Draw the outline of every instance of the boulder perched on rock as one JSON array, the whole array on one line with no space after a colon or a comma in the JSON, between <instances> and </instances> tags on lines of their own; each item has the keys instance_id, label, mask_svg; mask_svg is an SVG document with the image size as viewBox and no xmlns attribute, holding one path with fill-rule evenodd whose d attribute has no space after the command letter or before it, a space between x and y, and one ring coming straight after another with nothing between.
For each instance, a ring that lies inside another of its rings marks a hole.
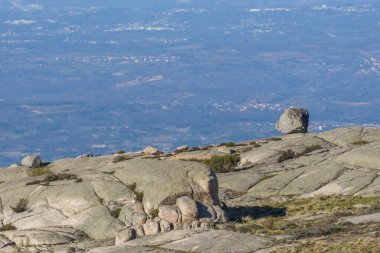
<instances>
[{"instance_id":1,"label":"boulder perched on rock","mask_svg":"<svg viewBox=\"0 0 380 253\"><path fill-rule=\"evenodd\" d=\"M36 167L41 165L42 163L42 161L39 155L29 155L22 159L21 163L23 166L32 167Z\"/></svg>"},{"instance_id":2,"label":"boulder perched on rock","mask_svg":"<svg viewBox=\"0 0 380 253\"><path fill-rule=\"evenodd\" d=\"M137 235L136 236L136 231L133 229L125 229L120 231L116 234L115 243L116 247L118 245L120 245L128 241L135 239Z\"/></svg>"},{"instance_id":3,"label":"boulder perched on rock","mask_svg":"<svg viewBox=\"0 0 380 253\"><path fill-rule=\"evenodd\" d=\"M300 133L306 133L308 129L309 117L309 113L307 109L301 108L296 108L292 107L287 109L282 113L282 114L276 124L276 129L281 132L285 134Z\"/></svg>"},{"instance_id":4,"label":"boulder perched on rock","mask_svg":"<svg viewBox=\"0 0 380 253\"><path fill-rule=\"evenodd\" d=\"M149 154L154 155L159 153L159 150L151 146L146 147L143 151L145 154Z\"/></svg>"}]
</instances>

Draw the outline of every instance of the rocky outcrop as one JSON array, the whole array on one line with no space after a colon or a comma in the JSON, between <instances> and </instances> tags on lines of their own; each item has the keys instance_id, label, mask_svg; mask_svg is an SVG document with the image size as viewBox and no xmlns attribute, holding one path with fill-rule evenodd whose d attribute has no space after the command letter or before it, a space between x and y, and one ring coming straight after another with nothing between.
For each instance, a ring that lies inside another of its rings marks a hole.
<instances>
[{"instance_id":1,"label":"rocky outcrop","mask_svg":"<svg viewBox=\"0 0 380 253\"><path fill-rule=\"evenodd\" d=\"M42 161L39 155L29 155L22 159L21 164L22 165L28 167L34 167L41 166L42 162Z\"/></svg>"},{"instance_id":2,"label":"rocky outcrop","mask_svg":"<svg viewBox=\"0 0 380 253\"><path fill-rule=\"evenodd\" d=\"M380 128L351 127L333 130L317 134L300 133L239 143L226 147L235 155L240 156L240 164L227 173L214 173L202 159L195 161L184 161L178 157L226 156L226 152L215 146L197 150L187 149L173 155L133 153L75 159L64 159L53 162L46 167L42 164L37 168L22 166L0 169L0 252L20 252L35 252L37 248L43 252L69 252L73 248L80 247L78 251L103 252L174 252L252 252L273 246L273 239L223 230L213 230L212 227L228 221L228 213L236 222L235 214L241 210L240 221L250 205L254 205L254 214L260 213L259 200L285 200L335 195L379 198L380 194ZM376 214L350 215L340 220L353 223L378 222L378 211ZM45 175L31 177L33 169Z\"/></svg>"},{"instance_id":3,"label":"rocky outcrop","mask_svg":"<svg viewBox=\"0 0 380 253\"><path fill-rule=\"evenodd\" d=\"M285 134L300 133L306 133L308 129L309 117L309 111L303 108L298 108L290 107L283 112L276 124L276 129L281 132Z\"/></svg>"}]
</instances>

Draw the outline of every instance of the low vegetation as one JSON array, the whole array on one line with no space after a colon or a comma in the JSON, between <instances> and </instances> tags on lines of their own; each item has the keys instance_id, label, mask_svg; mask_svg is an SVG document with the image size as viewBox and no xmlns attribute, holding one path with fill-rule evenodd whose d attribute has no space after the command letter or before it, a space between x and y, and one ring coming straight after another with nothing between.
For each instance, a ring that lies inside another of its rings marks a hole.
<instances>
[{"instance_id":1,"label":"low vegetation","mask_svg":"<svg viewBox=\"0 0 380 253\"><path fill-rule=\"evenodd\" d=\"M237 145L233 142L224 142L226 143L221 143L217 146L219 147L223 146L230 147L234 147Z\"/></svg>"},{"instance_id":2,"label":"low vegetation","mask_svg":"<svg viewBox=\"0 0 380 253\"><path fill-rule=\"evenodd\" d=\"M206 164L209 165L212 170L217 173L224 173L232 171L234 167L236 167L240 161L240 155L238 154L226 154L228 155L219 156L215 156L210 159L211 160L206 161Z\"/></svg>"},{"instance_id":3,"label":"low vegetation","mask_svg":"<svg viewBox=\"0 0 380 253\"><path fill-rule=\"evenodd\" d=\"M47 174L43 179L39 180L37 180L26 183L26 185L31 185L40 184L49 185L49 183L54 181L69 180L76 180L78 183L83 181L83 180L79 178L74 174L66 173L62 173L54 174L50 172L50 174Z\"/></svg>"},{"instance_id":4,"label":"low vegetation","mask_svg":"<svg viewBox=\"0 0 380 253\"><path fill-rule=\"evenodd\" d=\"M7 224L2 227L0 227L0 232L8 231L17 230L17 229L14 225L10 224Z\"/></svg>"},{"instance_id":5,"label":"low vegetation","mask_svg":"<svg viewBox=\"0 0 380 253\"><path fill-rule=\"evenodd\" d=\"M39 176L48 175L52 174L52 173L49 168L50 167L43 166L39 166L41 167L35 167L28 169L28 175L31 177L35 177Z\"/></svg>"},{"instance_id":6,"label":"low vegetation","mask_svg":"<svg viewBox=\"0 0 380 253\"><path fill-rule=\"evenodd\" d=\"M351 144L356 145L365 145L370 143L367 141L361 140L357 140L359 141L355 141Z\"/></svg>"},{"instance_id":7,"label":"low vegetation","mask_svg":"<svg viewBox=\"0 0 380 253\"><path fill-rule=\"evenodd\" d=\"M127 187L129 190L134 191L136 190L137 185L134 181L134 183L128 184Z\"/></svg>"},{"instance_id":8,"label":"low vegetation","mask_svg":"<svg viewBox=\"0 0 380 253\"><path fill-rule=\"evenodd\" d=\"M275 137L270 137L272 138L268 138L265 140L272 141L281 141L282 139L283 138Z\"/></svg>"},{"instance_id":9,"label":"low vegetation","mask_svg":"<svg viewBox=\"0 0 380 253\"><path fill-rule=\"evenodd\" d=\"M124 161L130 160L133 158L127 155L119 155L115 157L114 157L112 161L112 163L116 163Z\"/></svg>"},{"instance_id":10,"label":"low vegetation","mask_svg":"<svg viewBox=\"0 0 380 253\"><path fill-rule=\"evenodd\" d=\"M144 194L143 192L137 192L139 191L135 192L135 199L140 202L144 201L143 200Z\"/></svg>"},{"instance_id":11,"label":"low vegetation","mask_svg":"<svg viewBox=\"0 0 380 253\"><path fill-rule=\"evenodd\" d=\"M16 205L17 206L11 206L11 208L14 212L19 213L23 212L28 210L28 206L29 202L27 199L23 198L21 198Z\"/></svg>"},{"instance_id":12,"label":"low vegetation","mask_svg":"<svg viewBox=\"0 0 380 253\"><path fill-rule=\"evenodd\" d=\"M154 218L158 217L159 211L159 209L157 208L153 208L149 210L149 214L150 218L154 219Z\"/></svg>"},{"instance_id":13,"label":"low vegetation","mask_svg":"<svg viewBox=\"0 0 380 253\"><path fill-rule=\"evenodd\" d=\"M255 147L260 147L261 145L255 141L251 141L250 143L249 141L249 145L253 145Z\"/></svg>"},{"instance_id":14,"label":"low vegetation","mask_svg":"<svg viewBox=\"0 0 380 253\"><path fill-rule=\"evenodd\" d=\"M111 211L110 210L110 215L115 218L118 218L120 214L121 210L121 208L116 208L118 209L115 209Z\"/></svg>"},{"instance_id":15,"label":"low vegetation","mask_svg":"<svg viewBox=\"0 0 380 253\"><path fill-rule=\"evenodd\" d=\"M312 152L323 148L319 145L313 145L305 148L306 149L299 153L297 153L290 149L287 150L282 153L282 155L276 160L280 163L285 161L288 160L301 157Z\"/></svg>"}]
</instances>

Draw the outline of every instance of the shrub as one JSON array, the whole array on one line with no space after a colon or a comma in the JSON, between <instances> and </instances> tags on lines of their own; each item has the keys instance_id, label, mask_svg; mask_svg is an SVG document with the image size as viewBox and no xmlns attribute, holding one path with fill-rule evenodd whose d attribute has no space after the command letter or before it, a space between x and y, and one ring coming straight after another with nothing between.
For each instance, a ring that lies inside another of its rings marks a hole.
<instances>
[{"instance_id":1,"label":"shrub","mask_svg":"<svg viewBox=\"0 0 380 253\"><path fill-rule=\"evenodd\" d=\"M35 177L45 175L49 175L53 173L49 170L49 168L45 166L40 166L42 167L34 167L29 169L28 171L28 175L31 177Z\"/></svg>"},{"instance_id":2,"label":"shrub","mask_svg":"<svg viewBox=\"0 0 380 253\"><path fill-rule=\"evenodd\" d=\"M76 182L82 182L83 180L77 177L75 174L65 173L54 174L50 172L51 174L46 175L44 179L40 180L37 180L26 183L26 185L42 184L49 185L49 183L55 181L68 180L72 180L76 179Z\"/></svg>"},{"instance_id":3,"label":"shrub","mask_svg":"<svg viewBox=\"0 0 380 253\"><path fill-rule=\"evenodd\" d=\"M0 227L0 232L6 231L17 230L17 229L14 225L10 224L7 224L2 227Z\"/></svg>"},{"instance_id":4,"label":"shrub","mask_svg":"<svg viewBox=\"0 0 380 253\"><path fill-rule=\"evenodd\" d=\"M121 210L122 209L118 208L117 209L110 211L110 215L115 218L118 218L120 214Z\"/></svg>"},{"instance_id":5,"label":"shrub","mask_svg":"<svg viewBox=\"0 0 380 253\"><path fill-rule=\"evenodd\" d=\"M135 191L135 190L137 186L138 185L134 182L135 183L128 184L127 187L129 190L134 191Z\"/></svg>"},{"instance_id":6,"label":"shrub","mask_svg":"<svg viewBox=\"0 0 380 253\"><path fill-rule=\"evenodd\" d=\"M17 203L15 207L11 206L11 208L14 212L19 213L23 212L27 210L28 210L28 206L29 202L27 199L23 198L21 198L18 203Z\"/></svg>"},{"instance_id":7,"label":"shrub","mask_svg":"<svg viewBox=\"0 0 380 253\"><path fill-rule=\"evenodd\" d=\"M115 157L114 157L112 161L112 163L116 163L132 159L133 158L127 155L119 155Z\"/></svg>"},{"instance_id":8,"label":"shrub","mask_svg":"<svg viewBox=\"0 0 380 253\"><path fill-rule=\"evenodd\" d=\"M240 161L240 155L238 154L227 154L229 155L219 156L215 156L206 162L206 164L208 164L214 172L220 173L224 173L232 171L232 170Z\"/></svg>"},{"instance_id":9,"label":"shrub","mask_svg":"<svg viewBox=\"0 0 380 253\"><path fill-rule=\"evenodd\" d=\"M251 141L250 143L249 141L249 145L253 145L255 147L260 147L261 145L255 141Z\"/></svg>"},{"instance_id":10,"label":"shrub","mask_svg":"<svg viewBox=\"0 0 380 253\"><path fill-rule=\"evenodd\" d=\"M260 226L261 224L264 228L269 229L273 229L275 220L274 219L274 218L270 216L268 217L263 218L260 222Z\"/></svg>"},{"instance_id":11,"label":"shrub","mask_svg":"<svg viewBox=\"0 0 380 253\"><path fill-rule=\"evenodd\" d=\"M159 211L159 209L157 208L153 208L149 210L149 215L151 218L155 218L158 217Z\"/></svg>"},{"instance_id":12,"label":"shrub","mask_svg":"<svg viewBox=\"0 0 380 253\"><path fill-rule=\"evenodd\" d=\"M361 140L357 140L359 141L355 141L351 144L356 145L365 145L370 143L367 141Z\"/></svg>"},{"instance_id":13,"label":"shrub","mask_svg":"<svg viewBox=\"0 0 380 253\"><path fill-rule=\"evenodd\" d=\"M142 192L135 192L135 198L137 201L142 202L143 200L144 193Z\"/></svg>"},{"instance_id":14,"label":"shrub","mask_svg":"<svg viewBox=\"0 0 380 253\"><path fill-rule=\"evenodd\" d=\"M222 143L218 145L219 147L223 146L230 147L234 147L237 145L233 142L225 142L227 143Z\"/></svg>"},{"instance_id":15,"label":"shrub","mask_svg":"<svg viewBox=\"0 0 380 253\"><path fill-rule=\"evenodd\" d=\"M282 139L278 137L272 137L267 139L269 141L281 141Z\"/></svg>"},{"instance_id":16,"label":"shrub","mask_svg":"<svg viewBox=\"0 0 380 253\"><path fill-rule=\"evenodd\" d=\"M279 158L276 160L280 163L287 160L295 158L295 152L293 150L289 149L287 151L283 152Z\"/></svg>"}]
</instances>

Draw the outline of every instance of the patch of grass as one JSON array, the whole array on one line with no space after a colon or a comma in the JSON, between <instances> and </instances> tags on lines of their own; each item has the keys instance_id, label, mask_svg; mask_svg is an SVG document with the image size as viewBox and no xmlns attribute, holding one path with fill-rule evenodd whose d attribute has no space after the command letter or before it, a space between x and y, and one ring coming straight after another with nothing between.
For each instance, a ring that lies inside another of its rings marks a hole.
<instances>
[{"instance_id":1,"label":"patch of grass","mask_svg":"<svg viewBox=\"0 0 380 253\"><path fill-rule=\"evenodd\" d=\"M255 141L251 141L250 143L249 141L249 145L253 145L255 147L260 147L261 145Z\"/></svg>"},{"instance_id":2,"label":"patch of grass","mask_svg":"<svg viewBox=\"0 0 380 253\"><path fill-rule=\"evenodd\" d=\"M157 208L153 208L149 210L149 215L151 218L155 218L158 217L159 211L159 209Z\"/></svg>"},{"instance_id":3,"label":"patch of grass","mask_svg":"<svg viewBox=\"0 0 380 253\"><path fill-rule=\"evenodd\" d=\"M270 137L272 138L268 138L265 140L272 141L281 141L282 139L283 138L275 137Z\"/></svg>"},{"instance_id":4,"label":"patch of grass","mask_svg":"<svg viewBox=\"0 0 380 253\"><path fill-rule=\"evenodd\" d=\"M119 155L115 157L114 157L112 161L112 163L116 163L124 161L130 160L133 158L127 155Z\"/></svg>"},{"instance_id":5,"label":"patch of grass","mask_svg":"<svg viewBox=\"0 0 380 253\"><path fill-rule=\"evenodd\" d=\"M230 147L234 147L237 145L233 142L223 142L225 143L221 143L217 146L219 147L223 146Z\"/></svg>"},{"instance_id":6,"label":"patch of grass","mask_svg":"<svg viewBox=\"0 0 380 253\"><path fill-rule=\"evenodd\" d=\"M116 173L115 172L114 170L110 171L103 171L104 174L108 174L112 175Z\"/></svg>"},{"instance_id":7,"label":"patch of grass","mask_svg":"<svg viewBox=\"0 0 380 253\"><path fill-rule=\"evenodd\" d=\"M118 218L120 214L121 210L121 208L117 208L117 209L110 211L110 215L115 218Z\"/></svg>"},{"instance_id":8,"label":"patch of grass","mask_svg":"<svg viewBox=\"0 0 380 253\"><path fill-rule=\"evenodd\" d=\"M135 199L140 202L142 202L143 201L144 193L142 192L135 192Z\"/></svg>"},{"instance_id":9,"label":"patch of grass","mask_svg":"<svg viewBox=\"0 0 380 253\"><path fill-rule=\"evenodd\" d=\"M377 238L353 238L346 241L303 241L296 245L283 247L272 250L271 253L322 253L326 252L341 253L375 253L380 252L380 245Z\"/></svg>"},{"instance_id":10,"label":"patch of grass","mask_svg":"<svg viewBox=\"0 0 380 253\"><path fill-rule=\"evenodd\" d=\"M49 183L54 181L69 180L73 180L75 179L77 183L79 179L80 180L82 180L75 175L76 174L65 173L61 173L55 174L51 173L51 174L46 175L44 179L41 180L37 180L26 183L26 185L30 185L39 184L49 185Z\"/></svg>"},{"instance_id":11,"label":"patch of grass","mask_svg":"<svg viewBox=\"0 0 380 253\"><path fill-rule=\"evenodd\" d=\"M350 144L357 145L365 145L370 143L370 142L362 140L357 140L359 141L355 141Z\"/></svg>"},{"instance_id":12,"label":"patch of grass","mask_svg":"<svg viewBox=\"0 0 380 253\"><path fill-rule=\"evenodd\" d=\"M129 190L134 191L136 190L137 185L134 181L134 183L128 184L127 187Z\"/></svg>"},{"instance_id":13,"label":"patch of grass","mask_svg":"<svg viewBox=\"0 0 380 253\"><path fill-rule=\"evenodd\" d=\"M296 154L295 153L293 150L289 149L285 151L284 151L278 159L277 158L278 163L281 163L287 160L294 159Z\"/></svg>"},{"instance_id":14,"label":"patch of grass","mask_svg":"<svg viewBox=\"0 0 380 253\"><path fill-rule=\"evenodd\" d=\"M44 175L48 175L52 174L52 173L48 167L44 166L39 166L41 167L35 167L28 169L28 175L31 177L35 177Z\"/></svg>"},{"instance_id":15,"label":"patch of grass","mask_svg":"<svg viewBox=\"0 0 380 253\"><path fill-rule=\"evenodd\" d=\"M28 206L29 202L27 199L23 198L21 198L16 205L17 206L11 206L11 208L14 212L19 213L23 212L27 210L28 210Z\"/></svg>"},{"instance_id":16,"label":"patch of grass","mask_svg":"<svg viewBox=\"0 0 380 253\"><path fill-rule=\"evenodd\" d=\"M78 178L78 180L77 178L75 182L78 183L83 182L83 179L82 178Z\"/></svg>"},{"instance_id":17,"label":"patch of grass","mask_svg":"<svg viewBox=\"0 0 380 253\"><path fill-rule=\"evenodd\" d=\"M224 173L232 171L235 166L237 166L240 161L240 155L238 154L226 154L228 155L219 156L215 156L210 159L211 160L206 161L206 164L209 165L212 170L217 173Z\"/></svg>"},{"instance_id":18,"label":"patch of grass","mask_svg":"<svg viewBox=\"0 0 380 253\"><path fill-rule=\"evenodd\" d=\"M316 150L322 149L322 146L318 145L313 145L306 147L302 152L298 153L290 149L287 150L282 153L282 155L276 160L280 163L284 161L292 159L301 157Z\"/></svg>"},{"instance_id":19,"label":"patch of grass","mask_svg":"<svg viewBox=\"0 0 380 253\"><path fill-rule=\"evenodd\" d=\"M123 150L120 150L114 153L112 154L124 154L127 152Z\"/></svg>"},{"instance_id":20,"label":"patch of grass","mask_svg":"<svg viewBox=\"0 0 380 253\"><path fill-rule=\"evenodd\" d=\"M8 231L17 230L17 229L14 225L10 224L7 224L2 227L0 227L0 232Z\"/></svg>"}]
</instances>

